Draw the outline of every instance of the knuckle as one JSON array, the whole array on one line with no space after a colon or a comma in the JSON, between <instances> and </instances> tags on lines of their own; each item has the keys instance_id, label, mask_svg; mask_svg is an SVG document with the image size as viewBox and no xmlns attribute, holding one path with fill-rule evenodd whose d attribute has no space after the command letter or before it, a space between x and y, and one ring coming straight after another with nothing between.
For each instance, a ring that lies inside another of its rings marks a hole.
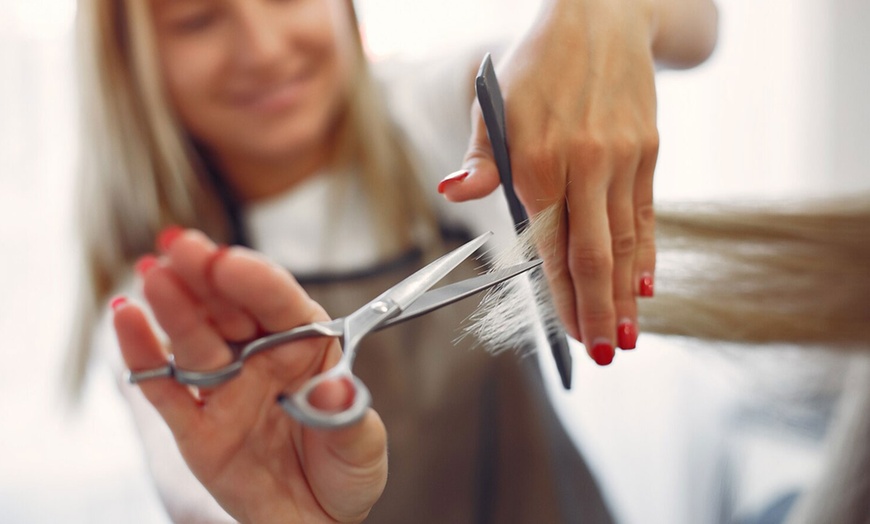
<instances>
[{"instance_id":1,"label":"knuckle","mask_svg":"<svg viewBox=\"0 0 870 524\"><path fill-rule=\"evenodd\" d=\"M638 206L636 209L636 216L639 228L646 228L652 231L655 224L655 211L653 203L648 203Z\"/></svg>"},{"instance_id":2,"label":"knuckle","mask_svg":"<svg viewBox=\"0 0 870 524\"><path fill-rule=\"evenodd\" d=\"M512 154L514 166L514 172L518 174L523 173L529 174L532 176L515 176L514 181L515 189L521 201L527 204L542 199L556 199L564 190L564 184L565 170L559 155L561 150L553 144L548 142L537 143L534 148L528 148L516 151Z\"/></svg>"},{"instance_id":3,"label":"knuckle","mask_svg":"<svg viewBox=\"0 0 870 524\"><path fill-rule=\"evenodd\" d=\"M660 136L657 130L653 130L652 132L647 134L643 140L641 145L642 153L646 156L653 156L657 155L660 147Z\"/></svg>"},{"instance_id":4,"label":"knuckle","mask_svg":"<svg viewBox=\"0 0 870 524\"><path fill-rule=\"evenodd\" d=\"M615 257L620 257L633 256L637 245L637 240L633 231L622 233L613 236L612 243L612 248Z\"/></svg>"},{"instance_id":5,"label":"knuckle","mask_svg":"<svg viewBox=\"0 0 870 524\"><path fill-rule=\"evenodd\" d=\"M538 173L547 173L555 170L558 166L558 156L559 148L548 141L542 141L536 144L534 148L527 148L519 151L522 164L526 168Z\"/></svg>"},{"instance_id":6,"label":"knuckle","mask_svg":"<svg viewBox=\"0 0 870 524\"><path fill-rule=\"evenodd\" d=\"M584 133L575 138L573 149L577 154L584 165L594 168L615 162L619 166L636 163L644 152L645 143L638 133L629 130L604 133Z\"/></svg>"},{"instance_id":7,"label":"knuckle","mask_svg":"<svg viewBox=\"0 0 870 524\"><path fill-rule=\"evenodd\" d=\"M473 140L469 145L464 158L464 162L478 159L487 158L492 154L490 151L488 144L484 144L477 140Z\"/></svg>"},{"instance_id":8,"label":"knuckle","mask_svg":"<svg viewBox=\"0 0 870 524\"><path fill-rule=\"evenodd\" d=\"M608 148L605 140L601 137L594 134L587 133L579 136L574 140L574 144L572 148L579 156L583 163L589 166L594 166L601 165L605 160Z\"/></svg>"},{"instance_id":9,"label":"knuckle","mask_svg":"<svg viewBox=\"0 0 870 524\"><path fill-rule=\"evenodd\" d=\"M634 160L638 157L641 148L640 141L633 136L627 133L618 135L612 139L610 146L611 151L615 158L620 163L626 163Z\"/></svg>"},{"instance_id":10,"label":"knuckle","mask_svg":"<svg viewBox=\"0 0 870 524\"><path fill-rule=\"evenodd\" d=\"M611 272L613 264L611 253L597 248L579 248L572 251L570 258L570 265L572 275L580 277L598 277Z\"/></svg>"}]
</instances>

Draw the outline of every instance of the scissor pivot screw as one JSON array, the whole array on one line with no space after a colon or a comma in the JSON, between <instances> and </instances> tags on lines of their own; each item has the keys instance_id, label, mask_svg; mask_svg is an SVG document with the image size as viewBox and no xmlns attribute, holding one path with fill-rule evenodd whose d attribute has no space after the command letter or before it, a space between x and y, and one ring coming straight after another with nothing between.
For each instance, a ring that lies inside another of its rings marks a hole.
<instances>
[{"instance_id":1,"label":"scissor pivot screw","mask_svg":"<svg viewBox=\"0 0 870 524\"><path fill-rule=\"evenodd\" d=\"M371 309L379 313L385 313L389 310L389 306L386 302L382 301L377 301L370 305Z\"/></svg>"}]
</instances>

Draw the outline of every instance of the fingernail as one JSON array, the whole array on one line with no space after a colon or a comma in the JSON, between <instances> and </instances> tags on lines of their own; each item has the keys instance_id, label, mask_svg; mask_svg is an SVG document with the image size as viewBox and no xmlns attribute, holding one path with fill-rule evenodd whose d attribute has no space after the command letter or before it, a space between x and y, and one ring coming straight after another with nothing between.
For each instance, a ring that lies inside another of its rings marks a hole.
<instances>
[{"instance_id":1,"label":"fingernail","mask_svg":"<svg viewBox=\"0 0 870 524\"><path fill-rule=\"evenodd\" d=\"M646 273L641 276L640 282L639 291L640 296L645 297L652 297L654 294L654 287L652 275L648 273Z\"/></svg>"},{"instance_id":2,"label":"fingernail","mask_svg":"<svg viewBox=\"0 0 870 524\"><path fill-rule=\"evenodd\" d=\"M176 239L184 232L184 228L176 225L171 225L162 230L157 236L156 243L157 249L163 252L168 251Z\"/></svg>"},{"instance_id":3,"label":"fingernail","mask_svg":"<svg viewBox=\"0 0 870 524\"><path fill-rule=\"evenodd\" d=\"M604 366L608 365L612 362L615 353L613 347L608 341L598 340L593 345L592 352L591 350L592 357L599 366Z\"/></svg>"},{"instance_id":4,"label":"fingernail","mask_svg":"<svg viewBox=\"0 0 870 524\"><path fill-rule=\"evenodd\" d=\"M127 298L123 296L117 296L110 300L110 307L114 313L116 311L122 307L127 303Z\"/></svg>"},{"instance_id":5,"label":"fingernail","mask_svg":"<svg viewBox=\"0 0 870 524\"><path fill-rule=\"evenodd\" d=\"M469 176L469 170L459 170L448 175L439 183L437 189L440 194L443 194L446 190L447 186L452 183L457 183L462 181Z\"/></svg>"},{"instance_id":6,"label":"fingernail","mask_svg":"<svg viewBox=\"0 0 870 524\"><path fill-rule=\"evenodd\" d=\"M637 327L630 319L624 319L618 326L617 331L618 347L625 350L635 349L638 335Z\"/></svg>"},{"instance_id":7,"label":"fingernail","mask_svg":"<svg viewBox=\"0 0 870 524\"><path fill-rule=\"evenodd\" d=\"M157 263L157 259L154 255L146 254L139 258L136 262L134 267L137 274L141 276L145 276Z\"/></svg>"},{"instance_id":8,"label":"fingernail","mask_svg":"<svg viewBox=\"0 0 870 524\"><path fill-rule=\"evenodd\" d=\"M215 251L205 263L205 273L207 281L213 282L213 277L214 267L218 260L225 256L229 250L229 246L224 244L220 244Z\"/></svg>"}]
</instances>

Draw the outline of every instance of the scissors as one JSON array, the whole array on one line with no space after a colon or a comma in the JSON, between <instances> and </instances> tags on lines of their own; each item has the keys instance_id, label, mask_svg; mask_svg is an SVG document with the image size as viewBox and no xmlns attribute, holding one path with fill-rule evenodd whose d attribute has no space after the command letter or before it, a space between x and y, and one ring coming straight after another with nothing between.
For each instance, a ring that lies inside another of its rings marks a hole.
<instances>
[{"instance_id":1,"label":"scissors","mask_svg":"<svg viewBox=\"0 0 870 524\"><path fill-rule=\"evenodd\" d=\"M476 92L493 152L501 183L517 234L522 233L528 225L528 216L514 190L507 140L504 102L495 73L490 54L487 52L479 69L475 83ZM562 384L565 389L571 389L572 373L572 358L564 330L556 323L548 328L547 337Z\"/></svg>"},{"instance_id":2,"label":"scissors","mask_svg":"<svg viewBox=\"0 0 870 524\"><path fill-rule=\"evenodd\" d=\"M201 387L211 387L224 383L239 374L246 360L256 354L283 344L302 339L321 336L341 338L343 354L335 366L311 378L295 393L282 395L277 399L283 409L301 423L312 427L337 428L352 425L363 417L371 403L370 392L359 378L352 374L352 366L360 341L369 333L422 315L484 290L540 265L541 261L537 259L434 289L429 289L480 248L493 233L489 232L479 236L427 265L381 294L346 317L303 325L287 331L271 334L252 341L242 347L236 360L221 368L209 371L193 371L176 367L171 359L165 366L128 373L127 380L133 384L157 378L172 378L182 384ZM326 411L318 409L309 402L310 394L324 381L345 379L354 388L353 399L349 406L339 411Z\"/></svg>"}]
</instances>

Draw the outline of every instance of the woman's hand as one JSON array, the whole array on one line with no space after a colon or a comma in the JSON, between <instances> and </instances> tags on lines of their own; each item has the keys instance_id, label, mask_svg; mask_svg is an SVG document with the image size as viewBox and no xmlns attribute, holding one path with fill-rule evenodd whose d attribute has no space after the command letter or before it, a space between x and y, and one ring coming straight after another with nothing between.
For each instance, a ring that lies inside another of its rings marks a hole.
<instances>
[{"instance_id":1,"label":"woman's hand","mask_svg":"<svg viewBox=\"0 0 870 524\"><path fill-rule=\"evenodd\" d=\"M673 34L676 13L686 28L691 20L672 5L681 2L668 0L552 0L525 38L500 62L499 79L505 100L507 133L516 192L531 217L552 205L563 208L554 247L540 252L561 322L572 336L583 341L591 357L604 366L614 358L614 345L628 350L635 347L637 335L637 310L635 296L652 296L655 255L653 199L653 176L659 145L656 117L654 49L661 48L672 54L664 60L687 65L693 55L673 43L674 34L659 38L655 30L666 25ZM471 142L461 171L445 180L438 189L452 202L484 197L500 185L479 107L474 103ZM694 43L698 61L705 56L701 34ZM682 1L711 6L707 0Z\"/></svg>"},{"instance_id":2,"label":"woman's hand","mask_svg":"<svg viewBox=\"0 0 870 524\"><path fill-rule=\"evenodd\" d=\"M185 461L202 484L231 515L242 522L358 522L363 520L384 489L387 467L385 428L373 409L358 424L341 430L317 430L297 424L275 401L280 393L294 391L308 378L334 365L341 351L334 339L309 339L263 352L247 360L240 375L227 383L194 395L190 389L170 379L148 380L139 386L169 426ZM305 293L287 272L243 248L220 249L199 232L175 230L163 236L163 255L159 260L149 257L138 265L143 280L145 296L159 324L168 336L176 364L187 369L212 369L230 362L232 355L228 342L243 342L266 332L280 331L328 317ZM153 332L142 309L122 298L113 302L115 328L125 361L132 371L165 365L169 351ZM316 391L312 403L321 409L339 408L347 403L352 393L337 382Z\"/></svg>"}]
</instances>

